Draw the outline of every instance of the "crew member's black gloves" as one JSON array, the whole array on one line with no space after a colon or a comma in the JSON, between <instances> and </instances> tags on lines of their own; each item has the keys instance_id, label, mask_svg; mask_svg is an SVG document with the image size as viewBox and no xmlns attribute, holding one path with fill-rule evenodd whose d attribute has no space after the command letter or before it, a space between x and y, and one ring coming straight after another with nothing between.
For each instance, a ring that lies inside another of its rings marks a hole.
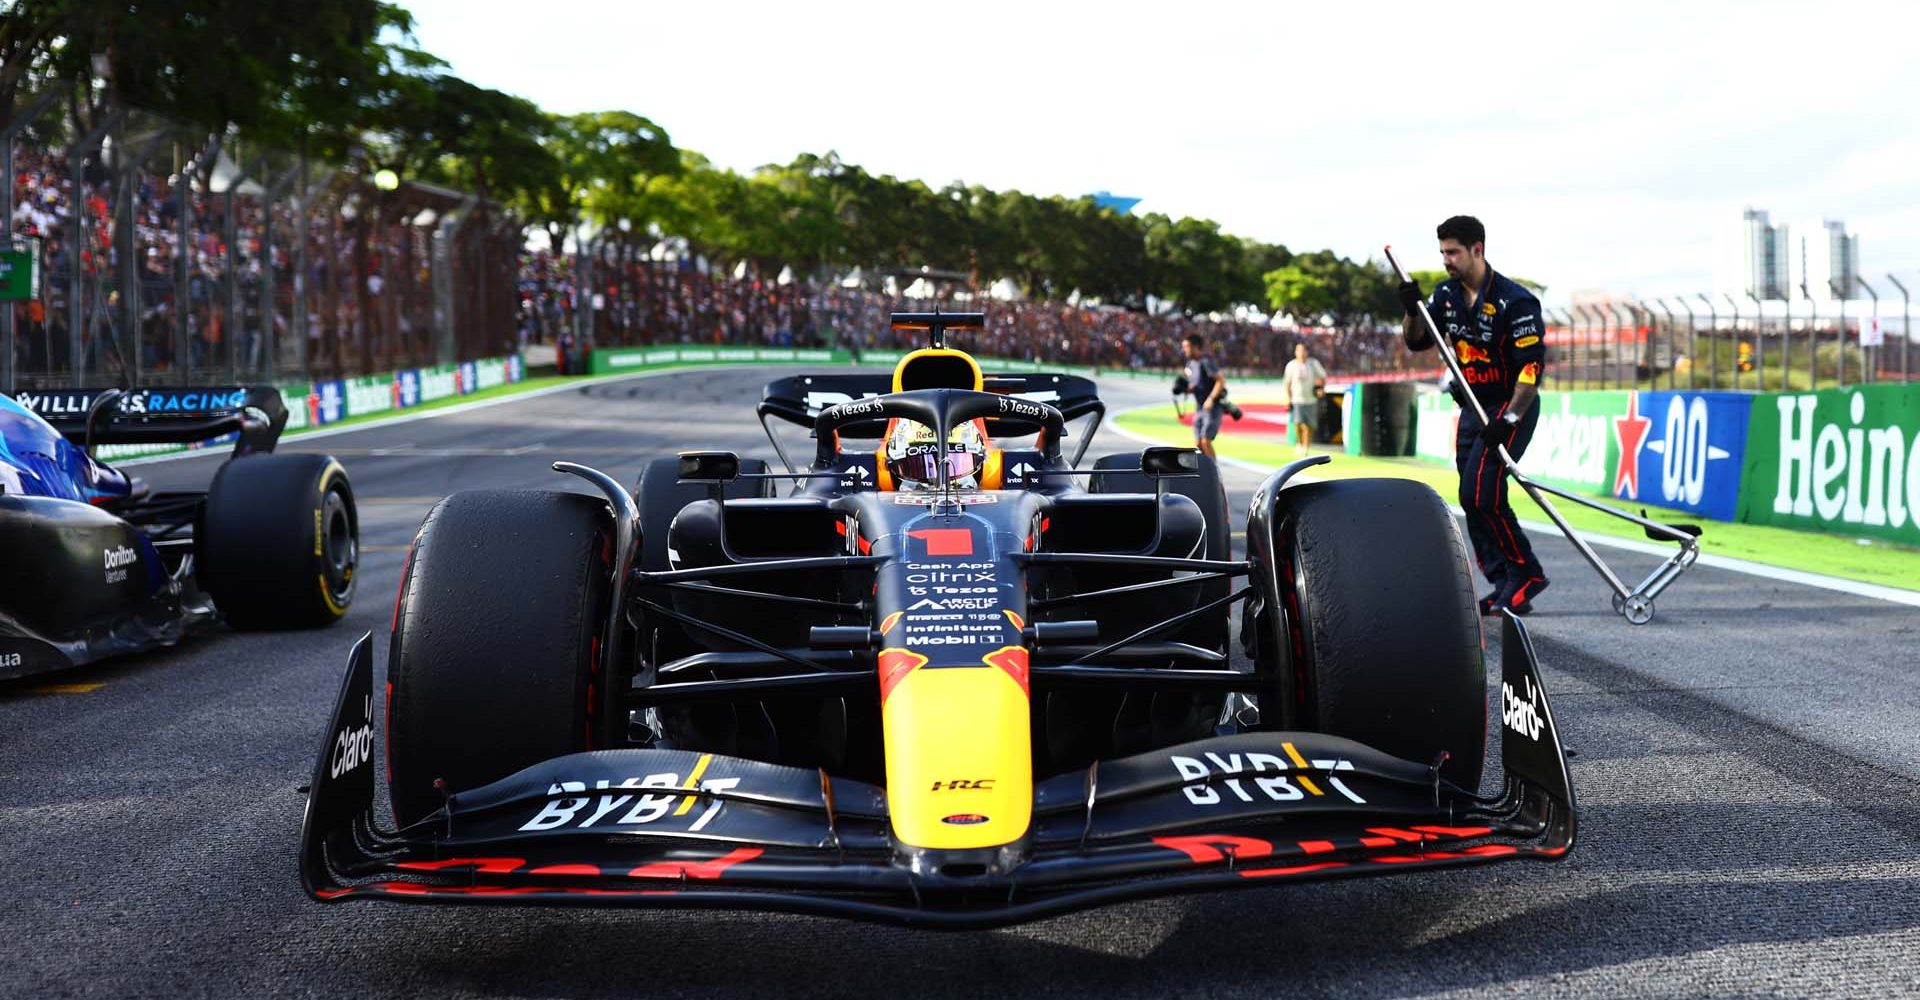
<instances>
[{"instance_id":1,"label":"crew member's black gloves","mask_svg":"<svg viewBox=\"0 0 1920 1000\"><path fill-rule=\"evenodd\" d=\"M1503 442L1517 424L1517 420L1509 419L1512 414L1504 414L1489 421L1482 429L1480 433L1481 439L1490 444Z\"/></svg>"},{"instance_id":2,"label":"crew member's black gloves","mask_svg":"<svg viewBox=\"0 0 1920 1000\"><path fill-rule=\"evenodd\" d=\"M1425 296L1417 281L1408 280L1400 283L1398 287L1398 297L1406 313L1409 317L1417 316L1419 304L1425 300Z\"/></svg>"}]
</instances>

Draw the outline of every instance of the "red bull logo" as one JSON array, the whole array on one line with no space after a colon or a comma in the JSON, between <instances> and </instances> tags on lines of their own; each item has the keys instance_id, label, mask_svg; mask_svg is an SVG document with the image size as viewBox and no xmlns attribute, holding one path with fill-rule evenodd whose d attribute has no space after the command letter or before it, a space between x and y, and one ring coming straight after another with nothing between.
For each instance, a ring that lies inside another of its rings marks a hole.
<instances>
[{"instance_id":1,"label":"red bull logo","mask_svg":"<svg viewBox=\"0 0 1920 1000\"><path fill-rule=\"evenodd\" d=\"M1493 359L1488 351L1465 340L1456 340L1456 355L1459 362L1464 365L1469 364L1493 364Z\"/></svg>"}]
</instances>

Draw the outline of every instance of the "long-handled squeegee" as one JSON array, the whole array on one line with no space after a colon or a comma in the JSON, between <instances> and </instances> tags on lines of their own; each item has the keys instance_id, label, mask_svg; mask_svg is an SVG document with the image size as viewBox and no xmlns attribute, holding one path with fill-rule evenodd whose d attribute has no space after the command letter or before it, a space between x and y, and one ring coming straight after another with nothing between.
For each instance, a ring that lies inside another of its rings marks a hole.
<instances>
[{"instance_id":1,"label":"long-handled squeegee","mask_svg":"<svg viewBox=\"0 0 1920 1000\"><path fill-rule=\"evenodd\" d=\"M1498 454L1507 473L1544 510L1574 547L1612 589L1612 608L1636 626L1648 623L1655 615L1654 599L1698 559L1700 527L1691 524L1669 525L1647 519L1600 502L1533 481L1522 473L1504 445L1498 447ZM1650 539L1676 541L1680 548L1631 590L1562 516L1544 494L1549 494L1640 525ZM1425 302L1418 303L1419 314L1457 386L1465 389L1468 384L1451 344L1440 332ZM1462 390L1459 394L1485 426L1488 417L1476 397ZM1384 252L1399 281L1409 280L1388 246Z\"/></svg>"}]
</instances>

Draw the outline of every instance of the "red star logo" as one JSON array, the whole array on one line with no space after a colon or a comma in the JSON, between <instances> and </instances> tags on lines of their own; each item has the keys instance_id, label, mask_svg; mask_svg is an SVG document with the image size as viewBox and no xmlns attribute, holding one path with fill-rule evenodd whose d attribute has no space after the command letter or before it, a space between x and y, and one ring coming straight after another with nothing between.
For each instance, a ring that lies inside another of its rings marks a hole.
<instances>
[{"instance_id":1,"label":"red star logo","mask_svg":"<svg viewBox=\"0 0 1920 1000\"><path fill-rule=\"evenodd\" d=\"M1619 462L1612 491L1614 495L1638 499L1638 463L1642 447L1652 421L1639 415L1637 409L1638 392L1629 392L1628 408L1625 416L1614 420L1614 430L1619 449Z\"/></svg>"}]
</instances>

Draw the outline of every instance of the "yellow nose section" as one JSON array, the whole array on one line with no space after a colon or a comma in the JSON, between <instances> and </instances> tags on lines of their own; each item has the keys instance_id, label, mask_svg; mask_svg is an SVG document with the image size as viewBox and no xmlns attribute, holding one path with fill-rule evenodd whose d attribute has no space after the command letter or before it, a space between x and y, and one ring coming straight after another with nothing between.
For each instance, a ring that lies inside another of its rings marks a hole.
<instances>
[{"instance_id":1,"label":"yellow nose section","mask_svg":"<svg viewBox=\"0 0 1920 1000\"><path fill-rule=\"evenodd\" d=\"M905 649L885 649L880 654L888 800L894 835L904 845L933 849L963 849L1002 846L1026 834L1032 810L1031 734L1027 649L1007 645L987 654L976 665L928 667L926 657Z\"/></svg>"}]
</instances>

